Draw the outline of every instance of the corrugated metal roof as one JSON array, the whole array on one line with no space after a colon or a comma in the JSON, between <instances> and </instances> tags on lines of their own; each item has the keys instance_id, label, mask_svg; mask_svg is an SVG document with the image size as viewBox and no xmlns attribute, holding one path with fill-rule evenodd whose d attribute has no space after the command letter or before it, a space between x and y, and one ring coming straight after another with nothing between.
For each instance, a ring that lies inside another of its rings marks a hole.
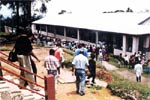
<instances>
[{"instance_id":1,"label":"corrugated metal roof","mask_svg":"<svg viewBox=\"0 0 150 100\"><path fill-rule=\"evenodd\" d=\"M115 13L103 13L105 14L92 15L88 15L70 14L66 14L56 15L46 16L46 17L39 20L33 22L33 24L38 24L51 25L62 26L69 27L80 28L94 30L101 31L105 31L121 33L137 35L148 34L150 34L150 24L138 25L142 22L149 17L150 17L150 13Z\"/></svg>"}]
</instances>

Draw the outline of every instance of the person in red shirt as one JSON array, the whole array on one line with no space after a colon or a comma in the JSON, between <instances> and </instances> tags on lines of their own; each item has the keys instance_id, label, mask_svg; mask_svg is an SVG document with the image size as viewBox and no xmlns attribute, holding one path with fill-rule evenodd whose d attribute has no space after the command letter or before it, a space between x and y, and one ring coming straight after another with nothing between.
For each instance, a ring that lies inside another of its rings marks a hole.
<instances>
[{"instance_id":1,"label":"person in red shirt","mask_svg":"<svg viewBox=\"0 0 150 100\"><path fill-rule=\"evenodd\" d=\"M54 56L58 59L61 67L63 68L63 64L62 64L64 61L64 55L63 57L64 53L62 47L61 49L61 44L59 43L55 46L57 46L55 50ZM59 69L59 73L60 75L60 71Z\"/></svg>"}]
</instances>

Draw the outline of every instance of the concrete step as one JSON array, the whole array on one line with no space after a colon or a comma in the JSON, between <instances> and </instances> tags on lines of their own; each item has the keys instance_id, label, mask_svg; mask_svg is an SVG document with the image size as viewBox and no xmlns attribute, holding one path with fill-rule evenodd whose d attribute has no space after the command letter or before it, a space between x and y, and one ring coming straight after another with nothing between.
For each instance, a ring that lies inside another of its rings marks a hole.
<instances>
[{"instance_id":1,"label":"concrete step","mask_svg":"<svg viewBox=\"0 0 150 100\"><path fill-rule=\"evenodd\" d=\"M2 81L4 80L0 81L0 100L45 100L45 97L39 95L35 93L33 93L30 91L23 89L21 89L17 86L13 84L6 81ZM19 82L19 80L18 79L14 79L9 75L5 76L3 76L9 80L11 80L18 84ZM45 94L44 88L43 90L41 89L42 90L36 92L39 92L41 94Z\"/></svg>"},{"instance_id":2,"label":"concrete step","mask_svg":"<svg viewBox=\"0 0 150 100\"><path fill-rule=\"evenodd\" d=\"M0 96L1 100L23 100L23 96L22 96L21 92L17 86L11 83L4 81L0 81Z\"/></svg>"},{"instance_id":3,"label":"concrete step","mask_svg":"<svg viewBox=\"0 0 150 100\"><path fill-rule=\"evenodd\" d=\"M21 89L21 93L23 94L23 100L34 100L33 92L32 94L30 91L23 89Z\"/></svg>"}]
</instances>

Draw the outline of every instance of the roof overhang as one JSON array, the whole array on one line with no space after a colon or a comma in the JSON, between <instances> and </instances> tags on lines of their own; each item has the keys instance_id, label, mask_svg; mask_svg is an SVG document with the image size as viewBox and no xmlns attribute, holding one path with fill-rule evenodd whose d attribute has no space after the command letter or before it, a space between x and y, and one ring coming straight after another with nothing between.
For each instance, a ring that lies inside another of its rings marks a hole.
<instances>
[{"instance_id":1,"label":"roof overhang","mask_svg":"<svg viewBox=\"0 0 150 100\"><path fill-rule=\"evenodd\" d=\"M50 25L61 26L66 27L70 27L82 29L87 29L97 31L104 31L120 33L127 34L135 35L139 35L150 34L150 25L139 25L141 22L149 17L150 17L150 14L145 14L145 13L140 14L128 13L114 13L112 14L108 13L108 14L90 15L86 15L70 14L55 15L47 16L46 17L39 20L33 22L33 24Z\"/></svg>"}]
</instances>

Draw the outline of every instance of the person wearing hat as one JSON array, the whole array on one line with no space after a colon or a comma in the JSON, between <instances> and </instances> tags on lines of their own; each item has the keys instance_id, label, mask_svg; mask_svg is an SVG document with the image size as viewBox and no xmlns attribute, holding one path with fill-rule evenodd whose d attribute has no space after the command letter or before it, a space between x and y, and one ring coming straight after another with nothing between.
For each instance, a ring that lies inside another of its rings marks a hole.
<instances>
[{"instance_id":1,"label":"person wearing hat","mask_svg":"<svg viewBox=\"0 0 150 100\"><path fill-rule=\"evenodd\" d=\"M73 66L72 70L74 75L75 72L76 80L76 93L81 95L81 96L85 95L84 90L85 85L86 73L87 66L89 66L89 63L87 57L84 56L84 49L81 49L80 52L80 54L74 57L74 58L72 62Z\"/></svg>"}]
</instances>

